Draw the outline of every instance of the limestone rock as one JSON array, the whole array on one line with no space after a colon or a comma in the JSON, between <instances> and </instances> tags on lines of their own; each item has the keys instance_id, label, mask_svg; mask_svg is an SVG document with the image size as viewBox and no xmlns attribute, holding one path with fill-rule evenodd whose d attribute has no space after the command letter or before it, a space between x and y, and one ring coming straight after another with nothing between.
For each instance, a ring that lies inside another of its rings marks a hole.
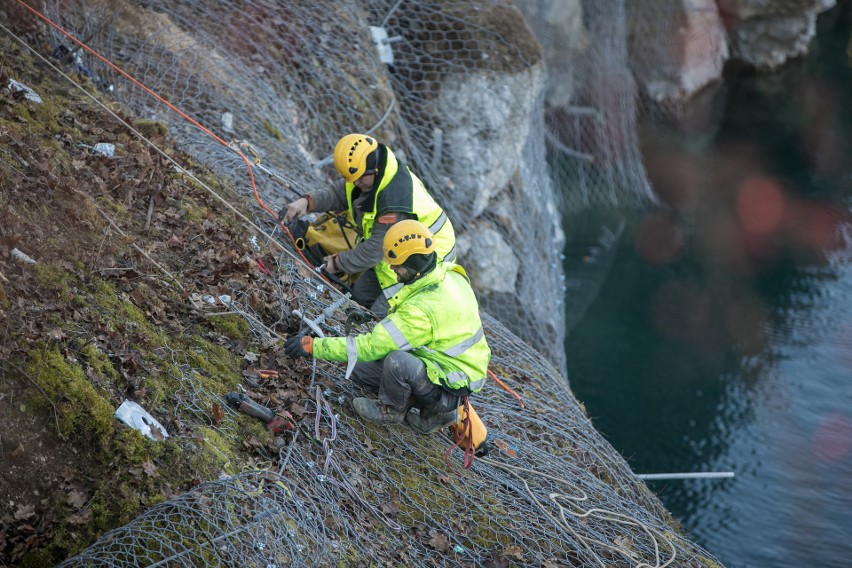
<instances>
[{"instance_id":1,"label":"limestone rock","mask_svg":"<svg viewBox=\"0 0 852 568\"><path fill-rule=\"evenodd\" d=\"M774 70L790 59L805 54L816 31L816 18L818 14L835 5L836 0L717 0L720 11L725 15L730 39L733 58L762 70Z\"/></svg>"},{"instance_id":2,"label":"limestone rock","mask_svg":"<svg viewBox=\"0 0 852 568\"><path fill-rule=\"evenodd\" d=\"M455 184L460 203L466 203L470 217L477 217L485 210L491 198L504 188L518 166L518 158L529 133L530 118L544 87L543 66L539 63L514 73L500 74L479 70L465 82L445 82L441 88L441 108L445 108L445 124L453 124L452 128L445 131L445 146L453 149L449 173Z\"/></svg>"},{"instance_id":3,"label":"limestone rock","mask_svg":"<svg viewBox=\"0 0 852 568\"><path fill-rule=\"evenodd\" d=\"M472 225L469 230L457 237L457 244L461 264L465 267L470 278L473 286L478 292L487 294L504 292L514 294L520 263L514 252L513 248L508 244L500 232L489 222L480 219Z\"/></svg>"},{"instance_id":4,"label":"limestone rock","mask_svg":"<svg viewBox=\"0 0 852 568\"><path fill-rule=\"evenodd\" d=\"M651 100L660 103L682 102L690 98L707 85L720 79L725 62L729 54L728 43L724 26L714 0L672 0L666 3L655 0L637 0L627 3L631 66L638 82Z\"/></svg>"},{"instance_id":5,"label":"limestone rock","mask_svg":"<svg viewBox=\"0 0 852 568\"><path fill-rule=\"evenodd\" d=\"M587 50L590 45L589 35L583 23L583 8L581 0L516 0L516 4L535 33L541 45L547 67L546 92L546 101L551 106L568 106L574 97L577 69L576 55Z\"/></svg>"}]
</instances>

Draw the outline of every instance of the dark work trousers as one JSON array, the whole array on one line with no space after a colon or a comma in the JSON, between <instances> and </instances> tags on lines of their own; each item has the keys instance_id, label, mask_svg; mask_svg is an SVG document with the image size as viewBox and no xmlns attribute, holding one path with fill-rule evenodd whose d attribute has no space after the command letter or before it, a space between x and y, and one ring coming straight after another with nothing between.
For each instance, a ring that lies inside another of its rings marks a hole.
<instances>
[{"instance_id":1,"label":"dark work trousers","mask_svg":"<svg viewBox=\"0 0 852 568\"><path fill-rule=\"evenodd\" d=\"M412 354L402 351L393 351L382 360L371 362L360 362L355 365L351 378L360 384L378 392L379 402L399 411L405 411L413 406L421 409L421 417L425 418L436 413L444 413L458 408L461 401L459 397L432 383L428 378L425 364Z\"/></svg>"},{"instance_id":2,"label":"dark work trousers","mask_svg":"<svg viewBox=\"0 0 852 568\"><path fill-rule=\"evenodd\" d=\"M387 300L384 296L376 274L374 270L370 269L363 272L352 286L352 300L369 310L380 318L384 318L387 314L389 308Z\"/></svg>"}]
</instances>

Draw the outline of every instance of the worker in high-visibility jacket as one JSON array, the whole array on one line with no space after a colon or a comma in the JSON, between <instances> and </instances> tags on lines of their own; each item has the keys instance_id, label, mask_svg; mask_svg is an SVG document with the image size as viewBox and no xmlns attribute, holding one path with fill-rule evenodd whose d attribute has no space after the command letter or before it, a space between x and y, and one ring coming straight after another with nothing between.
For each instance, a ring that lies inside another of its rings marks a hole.
<instances>
[{"instance_id":1,"label":"worker in high-visibility jacket","mask_svg":"<svg viewBox=\"0 0 852 568\"><path fill-rule=\"evenodd\" d=\"M491 354L484 335L477 301L464 270L456 264L438 261L435 238L425 225L415 220L404 220L390 227L383 239L384 258L402 286L390 300L389 314L369 332L352 337L315 338L308 336L294 336L285 341L285 352L292 357L313 357L324 360L349 362L347 373L357 382L378 392L378 400L362 397L353 399L353 407L360 416L369 420L387 423L407 422L419 432L431 433L454 422L463 397L480 390L484 385Z\"/></svg>"},{"instance_id":2,"label":"worker in high-visibility jacket","mask_svg":"<svg viewBox=\"0 0 852 568\"><path fill-rule=\"evenodd\" d=\"M385 233L397 222L407 219L415 219L426 225L434 235L435 250L440 261L454 261L456 256L454 228L445 212L431 196L424 185L391 150L371 136L360 134L347 134L338 141L334 150L334 166L344 181L343 188L332 186L303 196L288 204L278 217L287 222L313 211L335 211L348 209L359 235L360 242L353 249L324 257L323 269L330 274L347 273L351 274L362 273L352 288L352 299L381 317L387 313L388 299L396 293L400 285L390 267L382 258L382 244Z\"/></svg>"}]
</instances>

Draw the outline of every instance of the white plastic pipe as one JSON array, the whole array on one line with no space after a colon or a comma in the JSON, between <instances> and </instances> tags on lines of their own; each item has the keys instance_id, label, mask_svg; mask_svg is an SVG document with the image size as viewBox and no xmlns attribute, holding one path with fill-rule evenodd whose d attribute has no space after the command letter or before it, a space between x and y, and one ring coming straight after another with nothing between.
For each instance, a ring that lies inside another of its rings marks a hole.
<instances>
[{"instance_id":1,"label":"white plastic pipe","mask_svg":"<svg viewBox=\"0 0 852 568\"><path fill-rule=\"evenodd\" d=\"M638 478L645 480L667 480L690 479L707 479L730 478L736 477L735 476L734 472L697 472L693 473L673 473L651 474L636 474Z\"/></svg>"}]
</instances>

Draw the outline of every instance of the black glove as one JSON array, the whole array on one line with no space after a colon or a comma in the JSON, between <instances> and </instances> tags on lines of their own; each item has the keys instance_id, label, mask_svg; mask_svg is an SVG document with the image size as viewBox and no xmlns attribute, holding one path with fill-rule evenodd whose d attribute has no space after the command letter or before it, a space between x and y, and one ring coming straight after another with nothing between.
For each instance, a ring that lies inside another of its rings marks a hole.
<instances>
[{"instance_id":1,"label":"black glove","mask_svg":"<svg viewBox=\"0 0 852 568\"><path fill-rule=\"evenodd\" d=\"M292 358L311 357L313 349L313 337L304 335L299 335L297 336L292 336L285 340L284 346L284 350L287 355Z\"/></svg>"}]
</instances>

